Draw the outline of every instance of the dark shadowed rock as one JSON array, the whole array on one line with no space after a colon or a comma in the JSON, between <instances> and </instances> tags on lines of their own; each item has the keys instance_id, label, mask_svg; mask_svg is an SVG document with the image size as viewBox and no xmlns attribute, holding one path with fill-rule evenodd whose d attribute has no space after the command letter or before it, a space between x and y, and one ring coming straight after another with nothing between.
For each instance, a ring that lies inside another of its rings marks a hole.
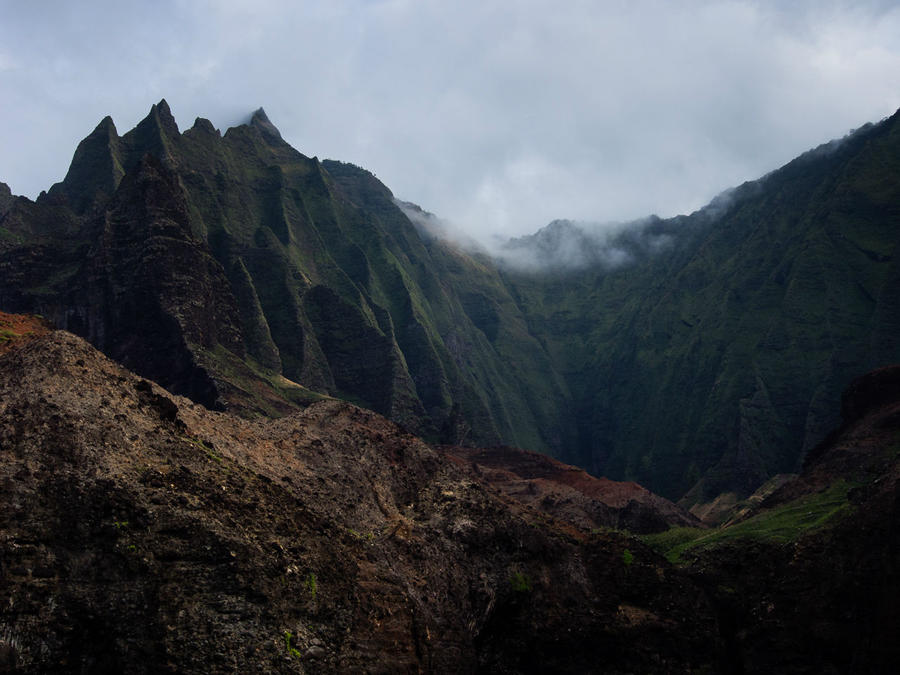
<instances>
[{"instance_id":1,"label":"dark shadowed rock","mask_svg":"<svg viewBox=\"0 0 900 675\"><path fill-rule=\"evenodd\" d=\"M698 587L636 541L614 533L590 534L555 522L485 488L435 450L374 413L338 401L322 402L281 420L253 423L203 409L123 370L76 336L55 331L0 356L0 646L4 669L27 673L76 672L184 673L255 672L592 672L685 672L716 668L717 622Z\"/></svg>"},{"instance_id":2,"label":"dark shadowed rock","mask_svg":"<svg viewBox=\"0 0 900 675\"><path fill-rule=\"evenodd\" d=\"M893 403L900 399L900 366L892 366L877 370L855 379L845 391L842 397L842 407L841 412L845 423L849 424L857 421L864 415L874 411L879 407Z\"/></svg>"},{"instance_id":3,"label":"dark shadowed rock","mask_svg":"<svg viewBox=\"0 0 900 675\"><path fill-rule=\"evenodd\" d=\"M4 183L0 182L0 216L4 215L8 210L14 198L8 185Z\"/></svg>"},{"instance_id":4,"label":"dark shadowed rock","mask_svg":"<svg viewBox=\"0 0 900 675\"><path fill-rule=\"evenodd\" d=\"M900 423L900 392L892 387L898 367L876 371L854 381L843 398L852 404L853 417L818 448L798 477L775 490L752 515L724 530L743 531L743 536L719 537L719 542L693 550L687 570L717 604L722 637L731 656L733 673L892 673L900 656L900 646L894 638L900 628Z\"/></svg>"},{"instance_id":5,"label":"dark shadowed rock","mask_svg":"<svg viewBox=\"0 0 900 675\"><path fill-rule=\"evenodd\" d=\"M191 129L204 133L220 136L219 132L213 125L211 121L205 118L197 117L193 126Z\"/></svg>"},{"instance_id":6,"label":"dark shadowed rock","mask_svg":"<svg viewBox=\"0 0 900 675\"><path fill-rule=\"evenodd\" d=\"M259 107L252 115L250 121L250 126L260 130L266 140L270 142L283 142L280 132L268 118L263 108Z\"/></svg>"}]
</instances>

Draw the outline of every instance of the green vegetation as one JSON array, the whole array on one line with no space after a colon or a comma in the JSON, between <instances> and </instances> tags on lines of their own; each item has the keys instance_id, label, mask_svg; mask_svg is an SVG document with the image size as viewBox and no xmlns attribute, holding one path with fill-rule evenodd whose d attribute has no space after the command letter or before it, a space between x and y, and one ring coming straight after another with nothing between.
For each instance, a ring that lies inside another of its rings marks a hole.
<instances>
[{"instance_id":1,"label":"green vegetation","mask_svg":"<svg viewBox=\"0 0 900 675\"><path fill-rule=\"evenodd\" d=\"M310 593L312 600L315 601L317 593L317 578L315 573L309 573L305 580L305 584Z\"/></svg>"},{"instance_id":2,"label":"green vegetation","mask_svg":"<svg viewBox=\"0 0 900 675\"><path fill-rule=\"evenodd\" d=\"M365 533L361 533L351 528L347 528L347 532L355 539L367 542L367 543L372 544L375 538L375 534L371 531Z\"/></svg>"},{"instance_id":3,"label":"green vegetation","mask_svg":"<svg viewBox=\"0 0 900 675\"><path fill-rule=\"evenodd\" d=\"M532 582L529 576L519 571L513 571L510 576L510 584L513 591L517 593L527 593L532 591Z\"/></svg>"},{"instance_id":4,"label":"green vegetation","mask_svg":"<svg viewBox=\"0 0 900 675\"><path fill-rule=\"evenodd\" d=\"M6 241L12 243L20 243L24 240L22 236L11 232L7 229L3 227L0 227L0 242Z\"/></svg>"},{"instance_id":5,"label":"green vegetation","mask_svg":"<svg viewBox=\"0 0 900 675\"><path fill-rule=\"evenodd\" d=\"M184 441L203 451L209 459L222 465L224 459L219 455L201 439L184 436L180 436L179 438Z\"/></svg>"},{"instance_id":6,"label":"green vegetation","mask_svg":"<svg viewBox=\"0 0 900 675\"><path fill-rule=\"evenodd\" d=\"M297 659L301 659L302 655L299 650L295 648L292 644L293 635L290 631L284 630L284 636L285 646L287 651L289 655Z\"/></svg>"},{"instance_id":7,"label":"green vegetation","mask_svg":"<svg viewBox=\"0 0 900 675\"><path fill-rule=\"evenodd\" d=\"M623 552L622 556L623 562L626 568L632 564L634 560L634 556L627 547Z\"/></svg>"},{"instance_id":8,"label":"green vegetation","mask_svg":"<svg viewBox=\"0 0 900 675\"><path fill-rule=\"evenodd\" d=\"M778 543L787 543L795 540L801 535L833 524L853 508L846 497L852 485L844 481L839 481L825 490L761 512L737 524L712 530L693 528L674 528L661 533L641 536L642 541L674 563L680 562L684 554L701 550L740 540L755 540Z\"/></svg>"}]
</instances>

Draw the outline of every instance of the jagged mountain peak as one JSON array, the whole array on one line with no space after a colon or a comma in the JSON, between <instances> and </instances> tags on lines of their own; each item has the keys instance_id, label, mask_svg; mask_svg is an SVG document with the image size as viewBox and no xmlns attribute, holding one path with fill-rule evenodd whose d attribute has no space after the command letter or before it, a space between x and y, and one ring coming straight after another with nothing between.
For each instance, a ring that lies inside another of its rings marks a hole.
<instances>
[{"instance_id":1,"label":"jagged mountain peak","mask_svg":"<svg viewBox=\"0 0 900 675\"><path fill-rule=\"evenodd\" d=\"M112 194L124 174L119 157L120 138L111 116L106 116L97 125L92 132L79 143L63 182L51 187L49 194L52 198L64 198L77 213L84 213Z\"/></svg>"},{"instance_id":2,"label":"jagged mountain peak","mask_svg":"<svg viewBox=\"0 0 900 675\"><path fill-rule=\"evenodd\" d=\"M158 126L166 132L173 135L180 134L177 124L169 106L164 98L151 107L149 114L138 124L138 128L149 125Z\"/></svg>"},{"instance_id":3,"label":"jagged mountain peak","mask_svg":"<svg viewBox=\"0 0 900 675\"><path fill-rule=\"evenodd\" d=\"M112 137L118 137L117 129L111 116L107 115L101 120L95 128L92 134L106 134Z\"/></svg>"},{"instance_id":4,"label":"jagged mountain peak","mask_svg":"<svg viewBox=\"0 0 900 675\"><path fill-rule=\"evenodd\" d=\"M191 129L217 135L221 135L209 119L200 117L197 117Z\"/></svg>"},{"instance_id":5,"label":"jagged mountain peak","mask_svg":"<svg viewBox=\"0 0 900 675\"><path fill-rule=\"evenodd\" d=\"M151 106L151 114L155 111L162 117L172 117L171 109L164 97L159 102Z\"/></svg>"},{"instance_id":6,"label":"jagged mountain peak","mask_svg":"<svg viewBox=\"0 0 900 675\"><path fill-rule=\"evenodd\" d=\"M262 107L259 107L251 116L249 125L258 129L267 140L271 140L284 141L279 131L269 119Z\"/></svg>"}]
</instances>

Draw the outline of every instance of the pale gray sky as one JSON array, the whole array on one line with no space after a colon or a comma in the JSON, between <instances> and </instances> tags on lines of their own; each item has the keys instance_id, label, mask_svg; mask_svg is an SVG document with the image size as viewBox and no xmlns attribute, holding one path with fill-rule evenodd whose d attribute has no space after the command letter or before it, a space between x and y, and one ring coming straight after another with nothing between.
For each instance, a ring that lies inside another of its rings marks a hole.
<instances>
[{"instance_id":1,"label":"pale gray sky","mask_svg":"<svg viewBox=\"0 0 900 675\"><path fill-rule=\"evenodd\" d=\"M287 141L305 154L353 162L371 170L401 198L419 203L475 237L530 233L556 217L599 221L628 219L654 213L667 216L696 209L721 190L772 170L806 149L893 113L900 105L900 3L879 1L748 2L744 1L432 0L289 0L54 1L0 0L0 178L17 193L32 197L63 177L77 143L108 113L122 134L136 124L161 97L168 101L182 131L203 115L224 131L261 105Z\"/></svg>"}]
</instances>

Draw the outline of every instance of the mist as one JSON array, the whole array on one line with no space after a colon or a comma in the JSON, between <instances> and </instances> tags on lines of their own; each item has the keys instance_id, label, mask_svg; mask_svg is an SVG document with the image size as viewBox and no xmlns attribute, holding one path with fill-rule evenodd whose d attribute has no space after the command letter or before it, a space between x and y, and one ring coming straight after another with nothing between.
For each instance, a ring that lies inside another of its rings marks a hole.
<instances>
[{"instance_id":1,"label":"mist","mask_svg":"<svg viewBox=\"0 0 900 675\"><path fill-rule=\"evenodd\" d=\"M352 162L373 172L399 197L440 215L457 239L473 239L485 246L532 233L556 219L595 223L628 222L654 212L664 217L697 210L725 189L762 176L800 153L865 122L881 119L900 107L900 8L889 2L638 1L630 3L466 1L452 3L369 0L293 3L281 0L254 3L170 0L152 4L101 1L24 3L0 0L0 178L16 193L33 197L63 177L77 143L108 113L121 134L134 126L157 100L166 98L182 130L200 115L222 130L241 122L262 105L286 141L306 155Z\"/></svg>"}]
</instances>

